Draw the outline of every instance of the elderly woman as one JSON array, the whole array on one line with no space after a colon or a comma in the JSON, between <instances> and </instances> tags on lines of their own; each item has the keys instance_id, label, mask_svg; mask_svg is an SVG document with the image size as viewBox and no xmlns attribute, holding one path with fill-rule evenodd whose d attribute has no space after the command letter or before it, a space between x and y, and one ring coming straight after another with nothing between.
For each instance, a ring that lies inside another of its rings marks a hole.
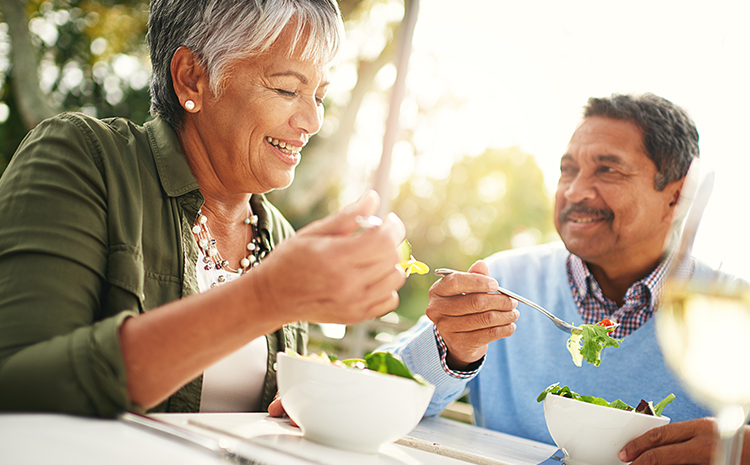
<instances>
[{"instance_id":1,"label":"elderly woman","mask_svg":"<svg viewBox=\"0 0 750 465\"><path fill-rule=\"evenodd\" d=\"M0 409L58 411L110 417L123 410L182 411L265 411L275 394L274 353L288 347L305 350L306 326L299 321L351 323L381 315L395 308L404 276L398 268L397 247L405 234L400 220L391 213L380 227L359 232L356 217L374 214L379 199L368 193L355 204L294 234L291 226L261 194L290 185L304 145L320 129L329 68L339 46L343 27L335 0L152 0L148 34L153 65L152 110L156 117L142 127L118 118L99 120L77 113L65 113L42 123L25 138L0 181L0 265L5 270L0 277Z\"/></svg>"}]
</instances>

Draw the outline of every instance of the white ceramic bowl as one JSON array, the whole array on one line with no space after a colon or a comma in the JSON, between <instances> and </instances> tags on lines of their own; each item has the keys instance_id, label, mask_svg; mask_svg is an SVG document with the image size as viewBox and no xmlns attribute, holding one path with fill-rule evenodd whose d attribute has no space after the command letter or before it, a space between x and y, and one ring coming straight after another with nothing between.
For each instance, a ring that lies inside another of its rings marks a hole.
<instances>
[{"instance_id":1,"label":"white ceramic bowl","mask_svg":"<svg viewBox=\"0 0 750 465\"><path fill-rule=\"evenodd\" d=\"M549 432L555 442L565 455L565 465L623 465L616 456L622 448L632 440L651 429L669 423L670 419L663 415L659 417L592 404L556 395L548 394L544 401L544 413Z\"/></svg>"},{"instance_id":2,"label":"white ceramic bowl","mask_svg":"<svg viewBox=\"0 0 750 465\"><path fill-rule=\"evenodd\" d=\"M300 427L304 436L308 439L334 447L367 453L376 453L382 444L395 441L411 431L420 421L428 406L434 391L434 386L421 384L406 378L369 371L340 367L278 353L277 378L279 391L285 411Z\"/></svg>"}]
</instances>

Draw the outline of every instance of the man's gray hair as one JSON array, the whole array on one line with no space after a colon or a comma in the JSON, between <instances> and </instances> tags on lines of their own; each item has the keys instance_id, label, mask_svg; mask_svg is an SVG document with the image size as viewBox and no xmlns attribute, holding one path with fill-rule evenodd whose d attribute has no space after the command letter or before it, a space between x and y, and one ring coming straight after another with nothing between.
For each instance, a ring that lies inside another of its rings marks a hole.
<instances>
[{"instance_id":1,"label":"man's gray hair","mask_svg":"<svg viewBox=\"0 0 750 465\"><path fill-rule=\"evenodd\" d=\"M176 131L180 128L184 119L184 111L174 91L170 67L174 53L182 45L194 52L208 74L211 91L217 96L221 96L228 70L235 60L259 55L268 50L286 27L293 27L293 41L288 55L298 54L301 58L323 64L331 63L335 58L343 40L343 24L336 0L151 0L148 39L153 70L150 87L151 93L151 114L162 116Z\"/></svg>"},{"instance_id":2,"label":"man's gray hair","mask_svg":"<svg viewBox=\"0 0 750 465\"><path fill-rule=\"evenodd\" d=\"M634 123L643 132L643 150L658 168L654 183L655 190L661 191L670 183L683 178L687 173L693 159L699 157L699 137L695 124L684 109L663 98L650 93L639 95L617 94L602 98L590 98L584 109L584 118L595 116L602 116Z\"/></svg>"}]
</instances>

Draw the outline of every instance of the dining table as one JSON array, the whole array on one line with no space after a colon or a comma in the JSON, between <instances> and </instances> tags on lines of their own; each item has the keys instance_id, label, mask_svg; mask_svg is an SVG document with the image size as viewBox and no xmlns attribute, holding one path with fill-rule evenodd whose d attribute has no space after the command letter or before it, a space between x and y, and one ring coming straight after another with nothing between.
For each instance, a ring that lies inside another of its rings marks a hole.
<instances>
[{"instance_id":1,"label":"dining table","mask_svg":"<svg viewBox=\"0 0 750 465\"><path fill-rule=\"evenodd\" d=\"M465 464L490 465L545 465L562 463L562 454L554 446L440 417L426 417L409 433L395 442L382 445L374 455L320 444L305 438L301 430L291 424L288 418L274 418L265 413L179 413L142 415L125 412L114 420L52 413L0 413L0 464L24 465L28 464L83 465L157 464L204 465L235 464L294 465L322 464L327 465L456 465Z\"/></svg>"}]
</instances>

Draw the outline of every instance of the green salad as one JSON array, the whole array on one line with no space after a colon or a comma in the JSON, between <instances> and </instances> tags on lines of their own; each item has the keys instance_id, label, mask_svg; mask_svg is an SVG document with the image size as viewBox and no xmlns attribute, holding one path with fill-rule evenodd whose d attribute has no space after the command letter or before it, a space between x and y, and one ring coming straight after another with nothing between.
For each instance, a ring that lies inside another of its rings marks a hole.
<instances>
[{"instance_id":1,"label":"green salad","mask_svg":"<svg viewBox=\"0 0 750 465\"><path fill-rule=\"evenodd\" d=\"M287 348L285 352L287 355L341 367L375 371L381 373L402 377L413 380L422 385L431 385L421 375L413 373L410 370L398 355L388 352L373 352L368 354L362 359L357 358L340 360L334 355L330 355L325 352L303 356L298 354L291 349Z\"/></svg>"},{"instance_id":2,"label":"green salad","mask_svg":"<svg viewBox=\"0 0 750 465\"><path fill-rule=\"evenodd\" d=\"M637 407L633 407L619 399L609 402L604 399L596 397L580 395L572 391L566 386L560 387L558 382L546 388L539 395L536 401L541 402L550 394L566 397L580 401L608 407L637 412L649 415L658 416L660 417L665 407L675 399L675 395L671 393L666 397L655 405L651 402L642 399Z\"/></svg>"}]
</instances>

